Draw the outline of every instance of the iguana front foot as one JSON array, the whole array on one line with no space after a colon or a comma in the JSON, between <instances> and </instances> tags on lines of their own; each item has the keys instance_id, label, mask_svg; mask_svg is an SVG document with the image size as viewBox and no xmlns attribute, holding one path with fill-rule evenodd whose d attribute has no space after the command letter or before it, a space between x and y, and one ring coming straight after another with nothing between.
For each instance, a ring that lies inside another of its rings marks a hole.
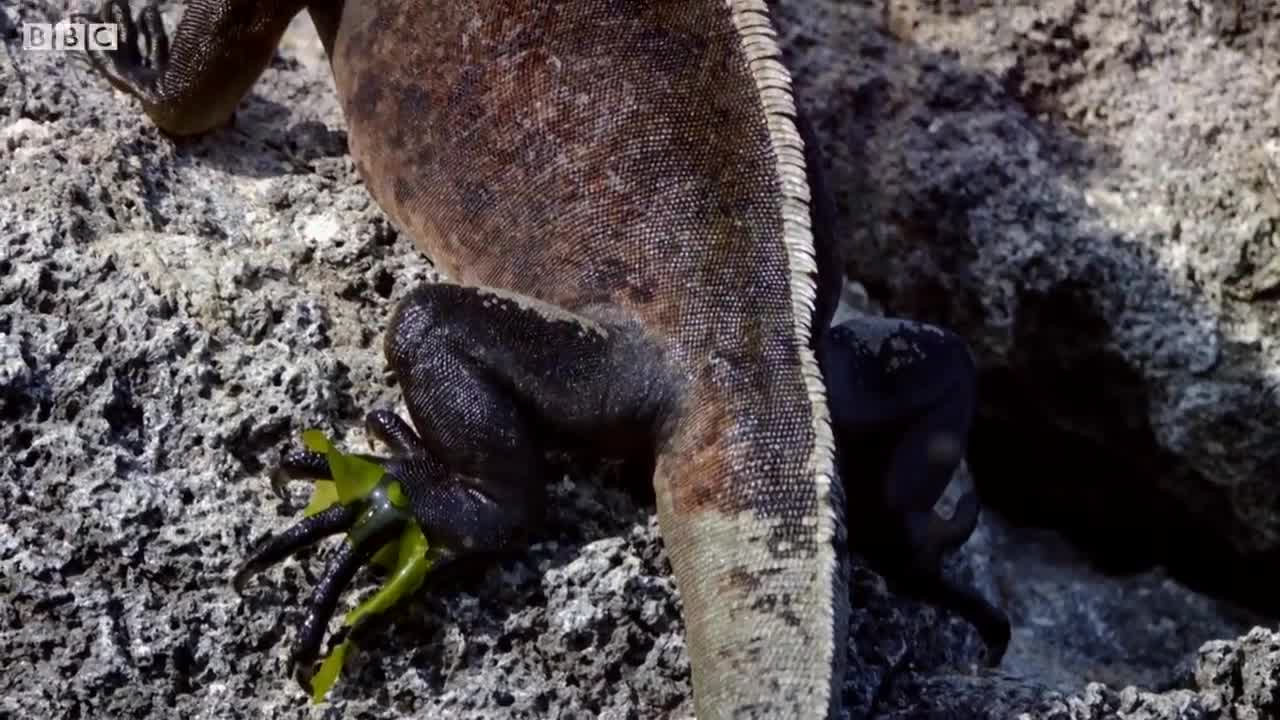
<instances>
[{"instance_id":1,"label":"iguana front foot","mask_svg":"<svg viewBox=\"0 0 1280 720\"><path fill-rule=\"evenodd\" d=\"M614 384L622 366L641 382L630 337L584 317L519 296L490 289L440 283L422 287L405 298L396 309L383 345L389 365L398 378L412 425L393 412L378 409L366 417L367 433L390 449L390 457L336 453L319 434L303 436L311 450L286 452L272 485L281 496L287 479L310 478L333 482L338 497L330 507L313 499L306 519L267 542L250 557L234 581L241 588L248 576L329 535L347 532L314 592L292 654L297 680L309 690L318 650L340 594L362 564L388 559L388 544L396 544L397 566L381 592L346 616L354 636L365 619L386 611L442 562L506 550L524 541L543 518L546 482L552 477L545 455L564 437L629 438L640 436L659 407L648 403L650 383L638 382L640 394L629 395L632 386Z\"/></svg>"},{"instance_id":2,"label":"iguana front foot","mask_svg":"<svg viewBox=\"0 0 1280 720\"><path fill-rule=\"evenodd\" d=\"M987 646L987 663L999 664L1011 636L1008 618L973 589L959 585L943 574L943 559L966 542L976 527L981 504L971 491L959 499L951 519L943 518L934 509L963 458L976 398L976 369L966 344L957 335L933 326L891 318L863 316L831 328L820 349L843 468L847 469L846 487L851 542L892 585L909 595L954 612L973 624Z\"/></svg>"},{"instance_id":3,"label":"iguana front foot","mask_svg":"<svg viewBox=\"0 0 1280 720\"><path fill-rule=\"evenodd\" d=\"M412 430L397 416L387 411L370 412L367 421L370 435L389 445L394 455L390 458L367 455L343 455L334 451L296 450L287 452L273 474L272 487L282 497L289 479L308 479L331 483L341 479L346 486L333 489L337 496L326 499L318 491L306 517L282 533L266 539L233 577L234 588L241 593L250 576L329 536L345 532L347 537L333 552L320 581L315 586L291 653L294 678L309 692L323 637L342 593L361 566L373 561L378 553L393 551L402 557L396 572L414 574L418 579L452 555L446 547L430 547L430 553L406 558L406 551L416 552L416 548L400 547L414 532L421 533L404 488L405 484L417 485L440 482L440 467L423 454ZM366 616L386 609L412 590L394 574L381 593L348 616L348 624L356 625ZM343 476L335 478L335 467Z\"/></svg>"},{"instance_id":4,"label":"iguana front foot","mask_svg":"<svg viewBox=\"0 0 1280 720\"><path fill-rule=\"evenodd\" d=\"M74 14L70 19L80 23L115 23L119 32L116 49L87 49L85 55L91 67L117 89L139 99L147 116L163 131L174 136L196 135L231 123L237 104L264 69L289 21L305 4L305 0L212 0L191 5L184 14L172 45L157 6L149 5L134 18L128 0L105 0L96 14ZM226 36L221 42L210 42L210 31Z\"/></svg>"},{"instance_id":5,"label":"iguana front foot","mask_svg":"<svg viewBox=\"0 0 1280 720\"><path fill-rule=\"evenodd\" d=\"M272 489L283 496L285 483L293 479L308 479L335 484L331 498L318 490L303 520L261 543L236 574L232 582L239 593L254 574L331 535L346 532L346 539L334 549L321 578L314 588L290 656L294 678L309 693L313 693L312 680L324 637L341 595L361 566L373 563L388 565L399 555L391 576L380 592L348 614L346 624L358 631L366 618L389 609L416 589L428 572L461 555L498 548L507 542L512 518L518 516L458 482L405 421L391 411L377 410L366 416L367 433L390 448L391 457L336 452L320 435L306 438L311 449L287 451L273 474Z\"/></svg>"},{"instance_id":6,"label":"iguana front foot","mask_svg":"<svg viewBox=\"0 0 1280 720\"><path fill-rule=\"evenodd\" d=\"M972 623L986 646L985 661L990 666L998 665L1006 652L1011 636L1011 626L1005 613L990 603L974 588L959 584L943 573L943 562L946 556L964 544L976 528L980 511L980 503L975 492L966 492L957 502L951 518L944 518L934 510L923 512L909 512L905 514L909 548L902 559L903 565L890 579L906 592L932 604L948 609Z\"/></svg>"},{"instance_id":7,"label":"iguana front foot","mask_svg":"<svg viewBox=\"0 0 1280 720\"><path fill-rule=\"evenodd\" d=\"M85 53L90 65L116 88L140 99L146 106L155 106L160 101L156 91L156 82L169 64L169 40L158 9L155 5L149 5L138 14L136 22L133 17L127 0L105 0L97 15L79 14L71 16L75 21L85 23L112 23L117 27L117 47L113 49L88 48Z\"/></svg>"}]
</instances>

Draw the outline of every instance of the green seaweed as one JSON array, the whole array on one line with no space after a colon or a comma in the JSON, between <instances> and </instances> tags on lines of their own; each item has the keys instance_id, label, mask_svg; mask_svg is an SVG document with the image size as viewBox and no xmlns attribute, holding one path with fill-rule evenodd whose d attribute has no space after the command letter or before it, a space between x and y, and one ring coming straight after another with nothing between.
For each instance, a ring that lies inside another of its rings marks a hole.
<instances>
[{"instance_id":1,"label":"green seaweed","mask_svg":"<svg viewBox=\"0 0 1280 720\"><path fill-rule=\"evenodd\" d=\"M312 680L312 704L318 704L322 702L329 689L334 685L343 668L348 651L355 647L348 638L334 648L332 652L323 660Z\"/></svg>"},{"instance_id":2,"label":"green seaweed","mask_svg":"<svg viewBox=\"0 0 1280 720\"><path fill-rule=\"evenodd\" d=\"M338 502L338 495L335 482L326 480L316 480L312 494L307 505L303 511L304 517L314 515L324 510Z\"/></svg>"},{"instance_id":3,"label":"green seaweed","mask_svg":"<svg viewBox=\"0 0 1280 720\"><path fill-rule=\"evenodd\" d=\"M344 625L355 627L372 615L385 612L419 588L439 556L432 551L420 526L411 520L398 539L388 543L377 551L370 562L389 570L389 575L377 592L346 615ZM380 465L360 457L341 453L320 430L310 429L302 434L303 444L311 450L325 455L334 481L318 481L304 513L310 516L339 502L347 503L364 498L382 481L385 471ZM340 675L347 658L356 647L349 636L323 659L312 681L312 702L321 703ZM387 490L394 504L403 507L408 502L399 483L391 483Z\"/></svg>"},{"instance_id":4,"label":"green seaweed","mask_svg":"<svg viewBox=\"0 0 1280 720\"><path fill-rule=\"evenodd\" d=\"M308 449L325 455L333 478L332 485L336 491L336 501L346 504L367 496L377 485L385 473L384 468L378 464L355 455L346 454L336 449L322 431L315 429L310 429L302 433L302 441ZM331 502L319 508L323 510L333 503Z\"/></svg>"},{"instance_id":5,"label":"green seaweed","mask_svg":"<svg viewBox=\"0 0 1280 720\"><path fill-rule=\"evenodd\" d=\"M428 552L428 543L419 525L415 522L407 525L397 543L398 547L397 560L394 568L377 593L348 613L345 619L345 625L355 626L368 616L384 612L420 587L436 558Z\"/></svg>"}]
</instances>

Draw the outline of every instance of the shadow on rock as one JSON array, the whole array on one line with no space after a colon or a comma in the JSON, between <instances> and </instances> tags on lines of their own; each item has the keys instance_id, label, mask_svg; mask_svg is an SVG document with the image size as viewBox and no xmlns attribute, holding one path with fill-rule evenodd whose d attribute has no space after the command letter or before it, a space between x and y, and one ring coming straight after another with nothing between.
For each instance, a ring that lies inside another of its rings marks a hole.
<instances>
[{"instance_id":1,"label":"shadow on rock","mask_svg":"<svg viewBox=\"0 0 1280 720\"><path fill-rule=\"evenodd\" d=\"M1183 169L1203 166L1214 144L1260 145L1270 113L1263 103L1273 85L1246 83L1232 99L1192 104L1151 83L1161 71L1209 96L1232 67L1207 65L1182 42L1220 32L1184 8L1121 9L1060 2L1013 8L981 3L796 3L775 1L800 102L818 130L841 217L847 270L889 314L923 319L961 330L979 356L981 408L968 458L984 501L1015 526L1055 529L1074 542L1097 568L1159 588L1161 572L1218 599L1219 626L1188 625L1175 645L1115 658L1109 681L1146 681L1215 633L1275 614L1280 594L1255 579L1280 558L1275 477L1280 473L1280 407L1274 401L1277 321L1262 295L1233 301L1232 287L1267 264L1258 240L1280 225L1280 209L1268 203L1264 184L1255 209L1239 187L1267 181L1246 151L1202 184ZM1113 617L1115 633L1145 622L1191 623L1205 611L1186 595L1161 599L1147 619ZM995 579L997 605L1021 607L1015 625L1034 626L1036 606L1009 602L1021 594L1017 564L1013 561L1014 575ZM1274 23L1247 38L1226 38L1261 66ZM1210 109L1233 101L1254 113L1242 122ZM1017 527L999 543L1001 553L1020 553ZM1197 126L1185 155L1174 154L1180 131ZM1143 121L1150 123L1132 144L1123 130ZM1111 645L1093 648L1100 669ZM1104 31L1110 22L1125 22L1126 32Z\"/></svg>"}]
</instances>

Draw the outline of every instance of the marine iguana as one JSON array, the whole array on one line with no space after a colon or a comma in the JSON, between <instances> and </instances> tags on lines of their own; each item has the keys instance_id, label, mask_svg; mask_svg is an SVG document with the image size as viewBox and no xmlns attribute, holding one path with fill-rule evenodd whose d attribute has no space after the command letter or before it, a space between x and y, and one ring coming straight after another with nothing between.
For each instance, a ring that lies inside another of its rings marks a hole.
<instances>
[{"instance_id":1,"label":"marine iguana","mask_svg":"<svg viewBox=\"0 0 1280 720\"><path fill-rule=\"evenodd\" d=\"M349 131L349 149L373 198L451 280L418 288L397 306L385 336L385 355L400 383L412 424L386 409L368 414L368 430L390 448L384 480L369 494L306 518L253 553L235 582L324 537L346 531L315 591L292 654L297 679L307 687L338 597L359 568L406 525L417 524L442 563L518 546L540 524L548 478L547 450L566 446L626 458L652 474L660 527L683 603L698 717L819 718L838 714L848 625L846 562L852 537L890 578L975 622L998 662L1010 635L1007 620L977 594L942 578L941 555L966 540L978 520L978 500L968 494L948 520L933 511L962 456L975 401L974 363L963 340L948 331L902 320L862 317L829 328L842 278L830 229L832 212L809 130L792 94L763 0L361 0L191 0L171 45L155 6L133 19L126 0L108 0L95 18L124 28L118 49L89 51L90 62L116 87L139 99L151 120L170 136L194 135L221 127L266 65L290 19L306 8L327 51ZM328 478L324 455L292 450L280 462L287 477Z\"/></svg>"}]
</instances>

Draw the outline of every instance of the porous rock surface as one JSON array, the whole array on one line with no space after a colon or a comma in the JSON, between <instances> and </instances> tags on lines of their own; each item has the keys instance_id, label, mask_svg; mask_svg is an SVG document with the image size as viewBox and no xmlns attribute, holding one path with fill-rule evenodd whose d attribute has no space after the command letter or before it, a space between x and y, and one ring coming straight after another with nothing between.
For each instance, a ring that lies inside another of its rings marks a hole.
<instances>
[{"instance_id":1,"label":"porous rock surface","mask_svg":"<svg viewBox=\"0 0 1280 720\"><path fill-rule=\"evenodd\" d=\"M1251 582L1251 569L1280 561L1280 167L1280 4L1263 0L1232 2L881 0L778 1L779 15L801 102L818 127L843 219L848 271L892 312L956 327L972 342L982 370L983 407L970 458L985 497L1022 522L1061 527L1114 569L1132 570L1163 563L1190 581L1262 606L1280 608L1280 591Z\"/></svg>"},{"instance_id":2,"label":"porous rock surface","mask_svg":"<svg viewBox=\"0 0 1280 720\"><path fill-rule=\"evenodd\" d=\"M322 54L306 21L298 21L229 130L174 144L68 54L22 51L17 27L86 7L32 0L0 4L0 425L0 717L383 718L655 718L688 716L688 668L677 596L647 503L573 470L553 487L548 529L533 546L496 565L427 587L370 648L358 653L327 703L312 707L288 677L286 655L324 554L313 551L263 574L239 597L228 580L254 542L294 520L305 488L287 505L270 494L265 470L303 428L320 426L346 447L363 447L362 413L400 402L381 359L381 330L396 300L434 275L428 262L391 227L364 191L345 152L345 132ZM1016 631L1007 661L994 672L976 667L981 644L963 621L892 594L874 571L854 563L850 662L844 694L852 717L1093 718L1275 717L1280 695L1280 633L1251 626L1265 619L1186 587L1158 567L1110 578L1053 532L1017 529L990 512L952 568L1009 610ZM861 182L882 171L909 208L923 196L950 208L973 180L1006 192L994 158L985 168L910 176L873 162ZM912 265L918 275L946 283L944 241L918 229L919 250L904 254L891 227L863 228L849 237L884 251L886 260L860 256L854 272ZM811 71L837 56L802 39L836 27L816 2L810 16L783 2L790 52L813 58L797 71L802 91L814 87ZM922 19L911 42L855 2L843 9L865 11L874 38L902 58L946 37L935 18ZM1032 122L1016 96L994 92L986 111L991 128ZM1015 363L994 329L972 324L985 364ZM896 312L918 295L900 279L871 289ZM909 68L939 94L961 61ZM904 64L851 44L886 83ZM1053 156L1021 168L1025 179L1061 179ZM869 112L856 94L830 97L832 110ZM976 290L963 305L974 324L986 317ZM969 57L996 54L991 39L972 38ZM1088 31L1103 38L1125 33L1123 19ZM1205 532L1221 532L1229 513L1204 518ZM348 597L371 591L373 577L361 575ZM863 121L870 127L894 119L878 110ZM1244 142L1230 127L1218 132L1224 142ZM162 4L171 28L181 7ZM946 115L923 99L918 114ZM1236 539L1262 536L1245 523Z\"/></svg>"}]
</instances>

